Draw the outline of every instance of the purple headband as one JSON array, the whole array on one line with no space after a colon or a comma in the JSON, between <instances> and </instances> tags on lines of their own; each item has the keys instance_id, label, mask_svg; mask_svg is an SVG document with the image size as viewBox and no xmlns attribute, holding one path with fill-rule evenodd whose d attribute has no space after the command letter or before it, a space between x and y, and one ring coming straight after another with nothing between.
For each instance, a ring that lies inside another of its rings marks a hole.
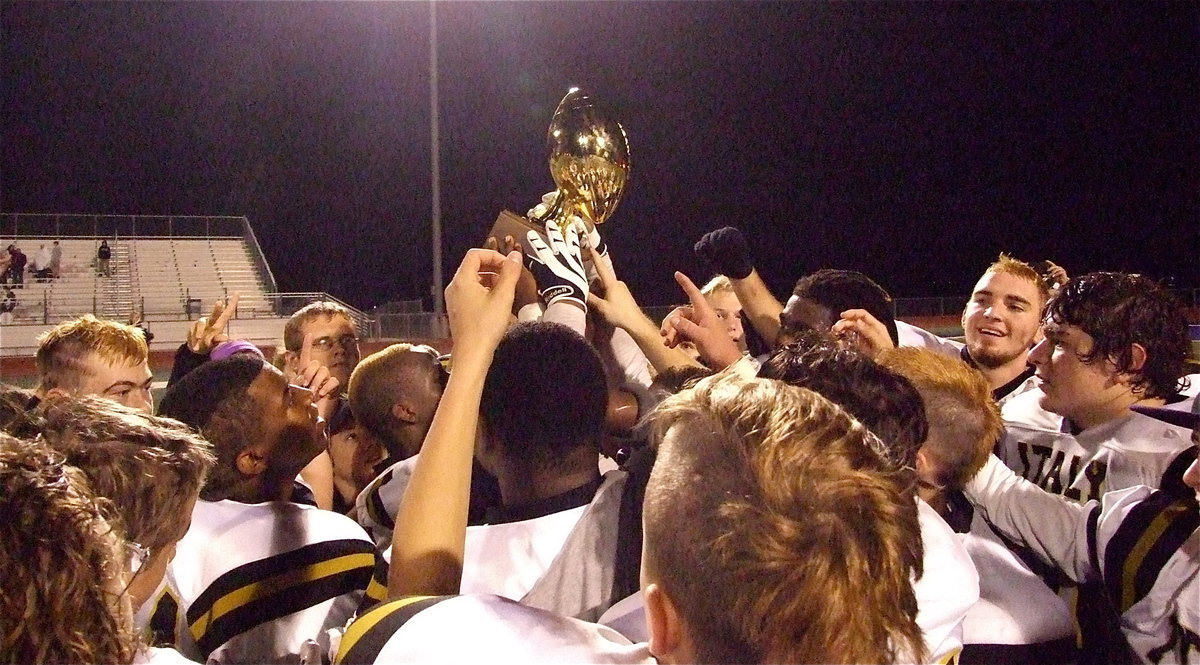
<instances>
[{"instance_id":1,"label":"purple headband","mask_svg":"<svg viewBox=\"0 0 1200 665\"><path fill-rule=\"evenodd\" d=\"M238 353L245 352L250 352L260 358L266 360L260 349L250 342L245 340L229 340L217 345L210 353L210 360L215 361L226 359Z\"/></svg>"}]
</instances>

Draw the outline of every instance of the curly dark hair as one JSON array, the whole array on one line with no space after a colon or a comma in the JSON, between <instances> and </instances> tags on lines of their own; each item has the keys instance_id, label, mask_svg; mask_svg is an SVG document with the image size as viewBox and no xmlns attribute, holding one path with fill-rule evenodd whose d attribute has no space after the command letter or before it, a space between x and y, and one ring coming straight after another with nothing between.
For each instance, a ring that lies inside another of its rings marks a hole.
<instances>
[{"instance_id":1,"label":"curly dark hair","mask_svg":"<svg viewBox=\"0 0 1200 665\"><path fill-rule=\"evenodd\" d=\"M887 448L882 454L902 469L915 469L916 454L928 435L928 424L921 396L908 380L858 352L841 346L826 336L812 331L805 331L799 341L783 346L764 362L757 376L770 378L813 390L843 408L879 437Z\"/></svg>"},{"instance_id":2,"label":"curly dark hair","mask_svg":"<svg viewBox=\"0 0 1200 665\"><path fill-rule=\"evenodd\" d=\"M1186 363L1190 350L1187 321L1181 303L1155 281L1142 275L1113 272L1094 272L1070 279L1048 303L1044 320L1061 325L1075 325L1093 338L1094 345L1090 353L1080 355L1080 360L1088 364L1098 359L1108 359L1114 363L1118 371L1134 376L1131 386L1148 397L1165 398L1185 388ZM1132 344L1138 344L1146 350L1146 361L1140 369L1133 370Z\"/></svg>"},{"instance_id":3,"label":"curly dark hair","mask_svg":"<svg viewBox=\"0 0 1200 665\"><path fill-rule=\"evenodd\" d=\"M95 396L46 398L39 407L42 440L67 457L65 461L83 471L95 493L113 501L127 538L153 550L168 546L181 537L178 516L198 494L214 461L211 445L183 423L147 414Z\"/></svg>"},{"instance_id":4,"label":"curly dark hair","mask_svg":"<svg viewBox=\"0 0 1200 665\"><path fill-rule=\"evenodd\" d=\"M841 312L851 309L864 309L886 326L893 344L898 344L898 330L895 322L893 299L885 289L862 273L850 270L822 269L802 277L795 285L793 295L809 299L829 309L835 322Z\"/></svg>"},{"instance_id":5,"label":"curly dark hair","mask_svg":"<svg viewBox=\"0 0 1200 665\"><path fill-rule=\"evenodd\" d=\"M0 663L130 663L140 645L132 627L123 619L119 589L124 586L122 534L109 520L113 513L111 504L95 496L81 472L65 463L63 456L37 440L19 440L0 433L0 534L0 566L5 572L0 577Z\"/></svg>"}]
</instances>

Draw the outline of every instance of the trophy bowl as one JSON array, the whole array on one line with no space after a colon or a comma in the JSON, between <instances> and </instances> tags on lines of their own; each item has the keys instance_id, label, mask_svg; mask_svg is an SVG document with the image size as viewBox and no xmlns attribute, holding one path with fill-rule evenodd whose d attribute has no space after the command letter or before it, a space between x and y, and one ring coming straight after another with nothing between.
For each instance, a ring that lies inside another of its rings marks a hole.
<instances>
[{"instance_id":1,"label":"trophy bowl","mask_svg":"<svg viewBox=\"0 0 1200 665\"><path fill-rule=\"evenodd\" d=\"M617 208L628 181L630 166L629 146L624 129L608 112L583 90L572 87L557 106L547 132L547 141L549 168L557 189L556 201L538 221L554 220L564 227L572 215L581 217L590 230L593 225L605 222Z\"/></svg>"}]
</instances>

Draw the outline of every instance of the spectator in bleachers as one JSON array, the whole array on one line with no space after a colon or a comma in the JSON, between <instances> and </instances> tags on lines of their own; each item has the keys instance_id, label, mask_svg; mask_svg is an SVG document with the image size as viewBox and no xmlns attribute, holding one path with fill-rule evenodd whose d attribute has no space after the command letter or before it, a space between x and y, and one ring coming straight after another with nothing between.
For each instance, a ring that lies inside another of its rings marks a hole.
<instances>
[{"instance_id":1,"label":"spectator in bleachers","mask_svg":"<svg viewBox=\"0 0 1200 665\"><path fill-rule=\"evenodd\" d=\"M0 299L0 324L12 324L14 316L13 312L17 306L18 302L11 287L6 284L3 288L4 293L2 299Z\"/></svg>"},{"instance_id":2,"label":"spectator in bleachers","mask_svg":"<svg viewBox=\"0 0 1200 665\"><path fill-rule=\"evenodd\" d=\"M111 257L111 249L106 240L102 240L97 250L97 271L99 275L106 277L111 277L111 269L110 265Z\"/></svg>"},{"instance_id":3,"label":"spectator in bleachers","mask_svg":"<svg viewBox=\"0 0 1200 665\"><path fill-rule=\"evenodd\" d=\"M61 276L62 248L59 241L55 240L52 244L50 265L51 273L51 277L57 278Z\"/></svg>"},{"instance_id":4,"label":"spectator in bleachers","mask_svg":"<svg viewBox=\"0 0 1200 665\"><path fill-rule=\"evenodd\" d=\"M43 242L35 253L31 265L31 273L38 282L46 282L52 277L51 260L51 252Z\"/></svg>"},{"instance_id":5,"label":"spectator in bleachers","mask_svg":"<svg viewBox=\"0 0 1200 665\"><path fill-rule=\"evenodd\" d=\"M23 288L24 278L24 273L27 262L27 257L19 248L14 245L10 245L9 250L11 257L11 261L9 273L11 282L15 288Z\"/></svg>"},{"instance_id":6,"label":"spectator in bleachers","mask_svg":"<svg viewBox=\"0 0 1200 665\"><path fill-rule=\"evenodd\" d=\"M150 387L153 379L149 366L146 340L140 330L122 323L99 319L89 314L60 324L38 337L38 347L35 357L38 374L37 394L42 397L55 393L74 395L96 394L128 406L149 412L153 409Z\"/></svg>"},{"instance_id":7,"label":"spectator in bleachers","mask_svg":"<svg viewBox=\"0 0 1200 665\"><path fill-rule=\"evenodd\" d=\"M11 279L11 267L13 259L13 254L14 246L10 244L5 251L0 252L0 283L7 285Z\"/></svg>"}]
</instances>

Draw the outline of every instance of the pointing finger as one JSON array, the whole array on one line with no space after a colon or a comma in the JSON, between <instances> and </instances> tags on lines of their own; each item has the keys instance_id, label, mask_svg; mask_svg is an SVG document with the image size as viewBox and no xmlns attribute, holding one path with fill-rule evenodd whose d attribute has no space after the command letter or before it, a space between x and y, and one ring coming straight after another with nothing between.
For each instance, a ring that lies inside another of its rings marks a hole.
<instances>
[{"instance_id":1,"label":"pointing finger","mask_svg":"<svg viewBox=\"0 0 1200 665\"><path fill-rule=\"evenodd\" d=\"M313 337L312 333L307 333L304 337L300 353L299 362L299 366L303 372L306 367L307 368L312 359L312 353Z\"/></svg>"}]
</instances>

